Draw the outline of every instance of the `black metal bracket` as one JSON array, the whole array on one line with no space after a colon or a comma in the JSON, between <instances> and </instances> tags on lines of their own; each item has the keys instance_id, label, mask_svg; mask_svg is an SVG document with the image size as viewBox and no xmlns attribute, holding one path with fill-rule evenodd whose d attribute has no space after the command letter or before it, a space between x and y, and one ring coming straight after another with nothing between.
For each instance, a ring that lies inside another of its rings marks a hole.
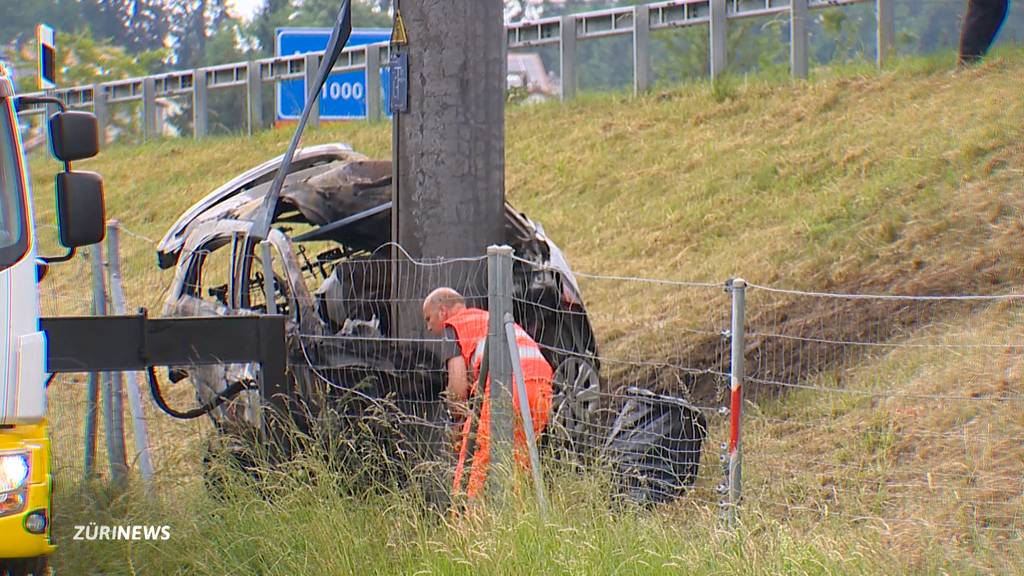
<instances>
[{"instance_id":1,"label":"black metal bracket","mask_svg":"<svg viewBox=\"0 0 1024 576\"><path fill-rule=\"evenodd\" d=\"M136 370L143 370L150 366L212 365L241 362L260 362L261 368L260 394L272 406L285 415L289 394L286 372L285 316L280 315L165 318L151 318L141 315L79 317L47 317L39 319L41 328L47 335L47 371L51 373Z\"/></svg>"}]
</instances>

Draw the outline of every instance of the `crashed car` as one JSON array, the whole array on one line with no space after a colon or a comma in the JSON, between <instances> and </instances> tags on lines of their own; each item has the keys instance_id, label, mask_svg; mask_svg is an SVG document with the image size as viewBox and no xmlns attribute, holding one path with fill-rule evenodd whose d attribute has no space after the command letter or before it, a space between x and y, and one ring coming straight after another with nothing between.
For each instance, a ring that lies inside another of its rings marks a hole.
<instances>
[{"instance_id":1,"label":"crashed car","mask_svg":"<svg viewBox=\"0 0 1024 576\"><path fill-rule=\"evenodd\" d=\"M298 149L274 210L272 229L267 240L272 249L274 310L288 317L289 372L293 388L306 406L322 406L335 390L365 390L366 397L394 399L401 413L428 420L443 418L439 395L444 386L443 364L426 349L399 345L391 338L391 228L391 161L372 160L340 143ZM277 157L242 174L218 188L184 212L165 235L157 247L158 266L177 269L165 302L164 316L265 313L268 309L260 247L248 236L253 223L264 218L264 199L282 159ZM514 266L516 320L537 340L556 373L552 435L569 444L583 440L599 407L598 351L577 283L560 249L545 234L542 226L505 204L505 239L518 256ZM205 403L236 381L255 381L258 369L248 364L176 369L175 379L190 375L200 400ZM210 413L216 424L241 421L258 426L255 392L251 390Z\"/></svg>"}]
</instances>

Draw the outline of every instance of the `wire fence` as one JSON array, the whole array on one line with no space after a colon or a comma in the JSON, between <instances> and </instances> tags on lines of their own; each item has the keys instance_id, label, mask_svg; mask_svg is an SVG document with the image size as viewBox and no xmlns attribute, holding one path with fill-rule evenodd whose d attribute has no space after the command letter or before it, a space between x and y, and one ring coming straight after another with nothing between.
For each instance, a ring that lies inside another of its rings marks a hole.
<instances>
[{"instance_id":1,"label":"wire fence","mask_svg":"<svg viewBox=\"0 0 1024 576\"><path fill-rule=\"evenodd\" d=\"M154 241L120 228L120 251L128 313L142 306L168 314L244 314L274 312L286 315L290 381L301 409L294 413L302 430L325 441L353 481L418 483L427 478L435 501L447 504L460 459L471 469L472 455L460 458L463 427L449 395L449 360L461 354L457 336L429 334L422 309L423 297L441 285L458 289L471 307L492 308L502 298L519 326L534 340L552 372L549 411L533 415L542 471L566 467L588 475L609 474L613 497L647 506L677 502L736 512L741 521L747 507L784 519L831 520L875 527L899 544L929 538L1019 538L1024 514L1024 413L1021 325L1024 295L827 294L749 285L737 319L737 283L680 281L575 273L549 253L508 259L507 291L496 285L494 256L443 261L415 261L390 244L374 252L348 252L332 247L297 248L280 233L271 234L265 249L237 231L221 231L185 247L173 278L150 265ZM260 425L257 394L246 392L204 418L185 422L166 417L151 403L140 375L60 375L48 389L58 485L75 486L88 474L116 479L121 461L127 478L142 476L142 448L136 427L145 425L154 481L186 486L203 478L213 446L223 448L227 432ZM87 278L111 280L111 255L96 257L91 248L41 285L42 311L48 315L86 313L116 302L91 297ZM158 376L172 405L193 406L241 378L258 378L258 366L236 365L161 371ZM467 410L477 415L468 446L479 440L483 388L471 393ZM733 348L738 337L746 368L737 375ZM514 390L513 372L488 376ZM132 386L141 392L138 415L131 410ZM502 352L488 337L485 356ZM126 439L123 458L116 447L118 435ZM479 379L479 370L469 366L470 380Z\"/></svg>"}]
</instances>

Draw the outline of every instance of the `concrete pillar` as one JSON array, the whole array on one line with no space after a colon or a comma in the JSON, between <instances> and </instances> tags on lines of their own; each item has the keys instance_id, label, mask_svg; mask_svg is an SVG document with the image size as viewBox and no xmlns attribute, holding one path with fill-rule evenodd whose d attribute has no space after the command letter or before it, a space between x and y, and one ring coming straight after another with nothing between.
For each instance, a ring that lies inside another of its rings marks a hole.
<instances>
[{"instance_id":1,"label":"concrete pillar","mask_svg":"<svg viewBox=\"0 0 1024 576\"><path fill-rule=\"evenodd\" d=\"M408 112L395 114L393 235L396 242L414 259L432 258L483 257L489 245L504 243L504 114L506 69L502 0L435 0L429 3L407 0L397 3L406 27L409 43L399 48L408 58ZM396 306L394 324L400 337L417 337L425 332L419 302L437 284L444 283L471 294L482 295L481 278L470 270L481 270L481 262L441 267L440 275L397 264L392 275L394 289L402 304Z\"/></svg>"},{"instance_id":2,"label":"concrete pillar","mask_svg":"<svg viewBox=\"0 0 1024 576\"><path fill-rule=\"evenodd\" d=\"M93 111L97 119L99 139L101 146L106 145L107 129L110 123L109 105L106 93L101 84L93 84Z\"/></svg>"},{"instance_id":3,"label":"concrete pillar","mask_svg":"<svg viewBox=\"0 0 1024 576\"><path fill-rule=\"evenodd\" d=\"M250 136L254 133L262 129L262 85L259 66L258 62L250 61L247 64L247 129Z\"/></svg>"},{"instance_id":4,"label":"concrete pillar","mask_svg":"<svg viewBox=\"0 0 1024 576\"><path fill-rule=\"evenodd\" d=\"M576 72L576 18L571 15L561 17L560 30L560 42L559 46L561 85L561 100L568 100L575 97L577 85Z\"/></svg>"},{"instance_id":5,"label":"concrete pillar","mask_svg":"<svg viewBox=\"0 0 1024 576\"><path fill-rule=\"evenodd\" d=\"M157 128L157 116L155 90L155 79L151 77L147 77L143 79L143 109L142 113L143 121L143 140L150 140L158 137Z\"/></svg>"},{"instance_id":6,"label":"concrete pillar","mask_svg":"<svg viewBox=\"0 0 1024 576\"><path fill-rule=\"evenodd\" d=\"M304 77L305 82L304 85L307 92L307 101L314 99L319 97L319 92L315 93L310 93L310 88L316 85L317 76L320 60L319 56L315 54L308 54L305 56ZM307 123L308 127L315 128L319 126L320 122L320 109L319 103L312 107Z\"/></svg>"},{"instance_id":7,"label":"concrete pillar","mask_svg":"<svg viewBox=\"0 0 1024 576\"><path fill-rule=\"evenodd\" d=\"M195 139L200 139L206 136L208 132L208 119L207 96L208 92L206 72L202 69L195 69L193 72L193 131Z\"/></svg>"},{"instance_id":8,"label":"concrete pillar","mask_svg":"<svg viewBox=\"0 0 1024 576\"><path fill-rule=\"evenodd\" d=\"M895 44L895 23L894 8L895 0L876 0L877 32L876 60L879 67L883 67L892 57Z\"/></svg>"},{"instance_id":9,"label":"concrete pillar","mask_svg":"<svg viewBox=\"0 0 1024 576\"><path fill-rule=\"evenodd\" d=\"M375 46L368 46L366 49L366 83L365 81L366 117L368 122L375 122L381 120L382 108L382 100L380 66L380 48Z\"/></svg>"},{"instance_id":10,"label":"concrete pillar","mask_svg":"<svg viewBox=\"0 0 1024 576\"><path fill-rule=\"evenodd\" d=\"M709 57L711 78L716 79L725 73L728 64L727 51L727 0L710 0Z\"/></svg>"},{"instance_id":11,"label":"concrete pillar","mask_svg":"<svg viewBox=\"0 0 1024 576\"><path fill-rule=\"evenodd\" d=\"M650 45L650 8L646 5L638 5L634 7L633 22L633 55L634 77L634 93L639 94L647 90L650 86L651 80Z\"/></svg>"},{"instance_id":12,"label":"concrete pillar","mask_svg":"<svg viewBox=\"0 0 1024 576\"><path fill-rule=\"evenodd\" d=\"M791 74L793 78L804 79L808 78L809 68L808 0L791 0L790 28L791 40Z\"/></svg>"}]
</instances>

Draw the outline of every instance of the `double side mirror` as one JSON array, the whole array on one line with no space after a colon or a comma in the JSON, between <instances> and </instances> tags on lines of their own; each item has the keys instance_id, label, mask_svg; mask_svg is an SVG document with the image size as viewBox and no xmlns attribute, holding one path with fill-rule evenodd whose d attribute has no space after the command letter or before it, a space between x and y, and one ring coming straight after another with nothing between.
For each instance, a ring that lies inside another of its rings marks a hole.
<instances>
[{"instance_id":1,"label":"double side mirror","mask_svg":"<svg viewBox=\"0 0 1024 576\"><path fill-rule=\"evenodd\" d=\"M56 195L58 227L61 245L71 249L98 243L105 238L105 210L102 177L94 172L86 172L66 171L56 175Z\"/></svg>"},{"instance_id":2,"label":"double side mirror","mask_svg":"<svg viewBox=\"0 0 1024 576\"><path fill-rule=\"evenodd\" d=\"M66 111L57 113L51 116L49 122L49 128L52 153L59 161L68 162L90 158L97 155L99 151L99 137L98 122L96 116L92 113L80 111Z\"/></svg>"}]
</instances>

